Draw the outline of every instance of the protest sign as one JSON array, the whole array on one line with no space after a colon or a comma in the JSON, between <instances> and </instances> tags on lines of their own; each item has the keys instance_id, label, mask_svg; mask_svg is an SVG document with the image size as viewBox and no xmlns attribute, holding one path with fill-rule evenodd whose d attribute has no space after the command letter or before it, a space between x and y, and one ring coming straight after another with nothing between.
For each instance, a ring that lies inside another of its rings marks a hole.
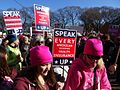
<instances>
[{"instance_id":1,"label":"protest sign","mask_svg":"<svg viewBox=\"0 0 120 90\"><path fill-rule=\"evenodd\" d=\"M9 33L12 34L16 34L14 33L18 34L21 34L22 32L22 21L21 20L19 11L3 11L3 16L6 28L7 31L8 29L8 35Z\"/></svg>"},{"instance_id":2,"label":"protest sign","mask_svg":"<svg viewBox=\"0 0 120 90\"><path fill-rule=\"evenodd\" d=\"M72 59L73 61L75 57L76 43L76 39L77 31L73 30L61 29L56 29L54 30L53 43L53 64L56 65L69 65L72 63Z\"/></svg>"},{"instance_id":3,"label":"protest sign","mask_svg":"<svg viewBox=\"0 0 120 90\"><path fill-rule=\"evenodd\" d=\"M39 6L41 5L34 4L34 8L35 22L35 27L37 31L44 30L48 30L50 26L49 12L49 8L44 6Z\"/></svg>"}]
</instances>

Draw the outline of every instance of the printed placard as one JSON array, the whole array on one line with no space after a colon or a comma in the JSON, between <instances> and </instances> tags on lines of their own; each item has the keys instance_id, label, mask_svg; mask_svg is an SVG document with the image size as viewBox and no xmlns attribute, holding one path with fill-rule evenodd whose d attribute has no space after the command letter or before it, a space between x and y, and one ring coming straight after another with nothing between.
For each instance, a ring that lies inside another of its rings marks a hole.
<instances>
[{"instance_id":1,"label":"printed placard","mask_svg":"<svg viewBox=\"0 0 120 90\"><path fill-rule=\"evenodd\" d=\"M9 34L12 34L19 35L23 33L22 30L23 29L10 29L12 30L7 30L8 35Z\"/></svg>"},{"instance_id":2,"label":"printed placard","mask_svg":"<svg viewBox=\"0 0 120 90\"><path fill-rule=\"evenodd\" d=\"M73 61L75 57L76 43L76 39L77 31L75 30L61 29L55 29L54 32L53 47L53 61L54 59L53 64L56 65L62 65L60 64L64 65L62 64L66 65L70 65L72 63L72 59Z\"/></svg>"},{"instance_id":3,"label":"printed placard","mask_svg":"<svg viewBox=\"0 0 120 90\"><path fill-rule=\"evenodd\" d=\"M35 22L35 27L37 31L42 30L48 30L50 27L50 23L49 12L49 8L44 6L39 6L41 5L34 4L34 8Z\"/></svg>"},{"instance_id":4,"label":"printed placard","mask_svg":"<svg viewBox=\"0 0 120 90\"><path fill-rule=\"evenodd\" d=\"M3 11L3 16L6 28L6 30L17 29L22 29L22 22L20 18L20 14L19 11Z\"/></svg>"}]
</instances>

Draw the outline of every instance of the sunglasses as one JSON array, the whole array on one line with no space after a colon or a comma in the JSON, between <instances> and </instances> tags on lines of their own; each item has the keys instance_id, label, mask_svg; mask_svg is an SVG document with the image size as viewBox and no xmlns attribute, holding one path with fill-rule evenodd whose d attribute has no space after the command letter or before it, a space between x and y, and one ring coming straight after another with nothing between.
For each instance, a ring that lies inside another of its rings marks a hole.
<instances>
[{"instance_id":1,"label":"sunglasses","mask_svg":"<svg viewBox=\"0 0 120 90\"><path fill-rule=\"evenodd\" d=\"M37 40L36 45L39 45L44 44L44 41L38 41Z\"/></svg>"},{"instance_id":2,"label":"sunglasses","mask_svg":"<svg viewBox=\"0 0 120 90\"><path fill-rule=\"evenodd\" d=\"M94 60L98 60L103 57L100 56L97 56L87 55L88 58Z\"/></svg>"}]
</instances>

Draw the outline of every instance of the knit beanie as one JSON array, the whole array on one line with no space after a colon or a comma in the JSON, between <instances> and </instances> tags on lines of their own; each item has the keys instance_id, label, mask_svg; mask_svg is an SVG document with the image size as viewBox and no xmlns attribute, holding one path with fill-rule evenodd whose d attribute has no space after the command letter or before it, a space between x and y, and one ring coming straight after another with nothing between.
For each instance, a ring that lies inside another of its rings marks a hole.
<instances>
[{"instance_id":1,"label":"knit beanie","mask_svg":"<svg viewBox=\"0 0 120 90\"><path fill-rule=\"evenodd\" d=\"M37 66L43 64L51 63L53 60L53 58L51 52L49 51L49 47L45 46L36 46L30 49L30 60L31 66Z\"/></svg>"},{"instance_id":2,"label":"knit beanie","mask_svg":"<svg viewBox=\"0 0 120 90\"><path fill-rule=\"evenodd\" d=\"M7 39L9 40L9 43L12 43L17 40L17 36L15 35L7 35Z\"/></svg>"},{"instance_id":3,"label":"knit beanie","mask_svg":"<svg viewBox=\"0 0 120 90\"><path fill-rule=\"evenodd\" d=\"M102 41L96 38L92 38L87 40L84 48L84 52L83 53L88 55L97 56L103 56L103 48Z\"/></svg>"}]
</instances>

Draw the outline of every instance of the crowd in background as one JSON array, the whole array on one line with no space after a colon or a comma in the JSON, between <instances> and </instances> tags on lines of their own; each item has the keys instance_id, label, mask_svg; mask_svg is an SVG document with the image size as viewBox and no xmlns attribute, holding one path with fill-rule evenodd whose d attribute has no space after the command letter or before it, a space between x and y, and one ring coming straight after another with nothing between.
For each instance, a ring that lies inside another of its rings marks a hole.
<instances>
[{"instance_id":1,"label":"crowd in background","mask_svg":"<svg viewBox=\"0 0 120 90\"><path fill-rule=\"evenodd\" d=\"M52 57L53 38L52 34L49 34L45 33L45 35L40 35L32 36L24 34L18 36L14 35L6 35L6 37L2 38L2 41L0 47L0 90L11 90L15 89L13 90L64 90L78 90L77 88L80 88L80 90L85 90L86 85L82 85L84 88L82 88L81 87L78 83L82 83L73 78L77 84L71 83L70 84L70 79L71 77L75 77L78 79L77 75L72 75L72 69L68 70L69 68L68 66L67 71L69 75L65 77L61 74L55 69L57 68L52 65L53 60L52 62L53 55ZM102 72L104 72L104 76L106 74L105 78L106 82L107 82L106 86L107 87L103 86L99 87L105 90L111 90L111 86L109 85L109 81L108 82L107 79L109 80L111 73L112 74L116 75L117 80L120 84L120 58L119 54L120 50L120 42L119 38L114 40L111 39L109 34L103 34L99 33L100 34L95 33L90 33L87 35L78 35L77 38L75 58L76 59L74 63L79 62L78 58L86 58L85 54L89 58L93 58L90 56L94 56L96 54L90 55L88 54L91 54L87 51L85 51L86 44L89 40L89 43L93 42L92 46L93 45L100 40L100 44L102 42L103 52L101 51L102 54L98 54L102 60L104 64L105 68ZM95 47L87 47L88 49L92 48L93 49L95 48L95 50L91 51L92 54L92 52L96 52L96 48ZM90 86L88 90L93 90ZM73 68L76 66L72 65L71 67ZM83 65L81 61L80 61L81 63L78 64ZM93 60L94 58L96 59L98 57L94 57ZM36 89L36 87L38 88L40 89ZM94 88L94 87L95 86L91 87ZM85 57L80 57L83 56ZM80 73L75 73L78 74Z\"/></svg>"}]
</instances>

